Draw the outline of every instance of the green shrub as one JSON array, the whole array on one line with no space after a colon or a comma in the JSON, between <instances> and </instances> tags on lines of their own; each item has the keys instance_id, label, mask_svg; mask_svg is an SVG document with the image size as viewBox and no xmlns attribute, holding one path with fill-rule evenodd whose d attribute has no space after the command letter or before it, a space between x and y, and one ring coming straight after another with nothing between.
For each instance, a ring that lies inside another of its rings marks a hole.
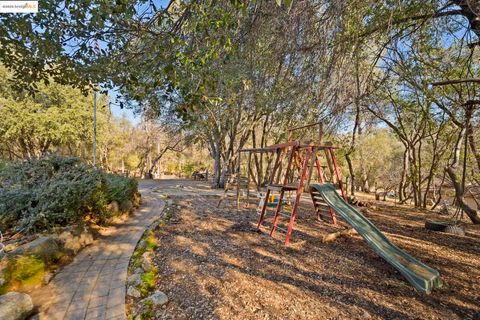
<instances>
[{"instance_id":1,"label":"green shrub","mask_svg":"<svg viewBox=\"0 0 480 320\"><path fill-rule=\"evenodd\" d=\"M153 270L152 270L141 275L141 278L142 282L138 289L140 289L139 290L143 296L145 296L155 288L157 272Z\"/></svg>"},{"instance_id":2,"label":"green shrub","mask_svg":"<svg viewBox=\"0 0 480 320\"><path fill-rule=\"evenodd\" d=\"M5 170L5 169L7 166L7 162L1 159L0 160L0 172L4 170Z\"/></svg>"},{"instance_id":3,"label":"green shrub","mask_svg":"<svg viewBox=\"0 0 480 320\"><path fill-rule=\"evenodd\" d=\"M89 165L83 163L77 158L52 155L43 158L14 163L10 165L0 172L0 223L8 228L30 232L47 229L58 225L63 226L81 221L88 214L98 221L103 222L111 215L106 209L106 205L113 200L133 198L137 188L137 182L130 179L107 174Z\"/></svg>"},{"instance_id":4,"label":"green shrub","mask_svg":"<svg viewBox=\"0 0 480 320\"><path fill-rule=\"evenodd\" d=\"M145 238L146 247L145 245L146 251L148 251L153 252L157 247L158 246L156 238L154 232L150 230Z\"/></svg>"},{"instance_id":5,"label":"green shrub","mask_svg":"<svg viewBox=\"0 0 480 320\"><path fill-rule=\"evenodd\" d=\"M120 176L112 174L106 174L107 188L107 197L110 202L116 200L119 204L127 200L131 200L134 194L138 189L138 183L135 179L127 178Z\"/></svg>"}]
</instances>

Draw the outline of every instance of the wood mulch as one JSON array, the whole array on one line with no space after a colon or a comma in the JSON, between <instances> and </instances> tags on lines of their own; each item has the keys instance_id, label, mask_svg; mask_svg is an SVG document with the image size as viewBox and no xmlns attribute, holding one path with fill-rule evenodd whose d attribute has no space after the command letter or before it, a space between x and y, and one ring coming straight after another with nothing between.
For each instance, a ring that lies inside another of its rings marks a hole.
<instances>
[{"instance_id":1,"label":"wood mulch","mask_svg":"<svg viewBox=\"0 0 480 320\"><path fill-rule=\"evenodd\" d=\"M256 232L257 215L255 208L236 210L232 201L224 202L221 208L216 208L218 197L178 197L174 200L179 206L167 224L155 231L160 244L154 257L160 273L157 289L167 293L170 301L165 308L156 312L156 319L393 319L480 319L480 226L467 225L467 236L457 236L424 230L424 213L404 207L396 207L379 202L374 211L370 210L369 218L398 246L440 272L445 285L428 296L415 291L399 273L370 249L359 235L338 239L331 243L322 243L322 237L341 228L315 219L311 203L304 198L296 222L290 245L283 246L284 234L279 232L272 238L268 237L266 227L262 233Z\"/></svg>"}]
</instances>

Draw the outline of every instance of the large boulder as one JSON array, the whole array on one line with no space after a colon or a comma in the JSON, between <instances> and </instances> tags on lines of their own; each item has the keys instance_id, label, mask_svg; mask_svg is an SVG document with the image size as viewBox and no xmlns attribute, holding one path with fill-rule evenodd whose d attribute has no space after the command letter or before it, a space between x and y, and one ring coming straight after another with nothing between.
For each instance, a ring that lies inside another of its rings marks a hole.
<instances>
[{"instance_id":1,"label":"large boulder","mask_svg":"<svg viewBox=\"0 0 480 320\"><path fill-rule=\"evenodd\" d=\"M0 296L0 319L5 320L23 320L27 318L32 312L34 307L30 296L26 294L22 293L14 292L10 292Z\"/></svg>"},{"instance_id":2,"label":"large boulder","mask_svg":"<svg viewBox=\"0 0 480 320\"><path fill-rule=\"evenodd\" d=\"M49 261L54 259L59 249L58 245L54 237L50 236L41 236L35 240L25 244L12 251L9 255L13 257L21 255L33 255L38 257L45 261Z\"/></svg>"}]
</instances>

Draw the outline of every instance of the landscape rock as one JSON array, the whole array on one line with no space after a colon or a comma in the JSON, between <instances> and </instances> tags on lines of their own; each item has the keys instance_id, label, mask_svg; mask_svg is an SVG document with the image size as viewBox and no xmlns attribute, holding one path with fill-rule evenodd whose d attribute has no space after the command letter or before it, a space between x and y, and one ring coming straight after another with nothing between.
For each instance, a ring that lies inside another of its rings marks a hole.
<instances>
[{"instance_id":1,"label":"landscape rock","mask_svg":"<svg viewBox=\"0 0 480 320\"><path fill-rule=\"evenodd\" d=\"M114 200L109 204L107 206L107 210L115 215L119 213L120 211L120 206L118 202Z\"/></svg>"},{"instance_id":2,"label":"landscape rock","mask_svg":"<svg viewBox=\"0 0 480 320\"><path fill-rule=\"evenodd\" d=\"M64 231L59 235L59 239L63 244L64 249L70 251L72 251L75 255L81 248L81 246L77 238L72 232L68 231Z\"/></svg>"},{"instance_id":3,"label":"landscape rock","mask_svg":"<svg viewBox=\"0 0 480 320\"><path fill-rule=\"evenodd\" d=\"M141 295L140 291L138 291L135 287L131 286L129 286L127 290L127 294L128 296L137 298L141 297Z\"/></svg>"},{"instance_id":4,"label":"landscape rock","mask_svg":"<svg viewBox=\"0 0 480 320\"><path fill-rule=\"evenodd\" d=\"M94 240L92 234L88 232L84 232L79 236L79 240L83 248L84 247L85 247L92 244Z\"/></svg>"},{"instance_id":5,"label":"landscape rock","mask_svg":"<svg viewBox=\"0 0 480 320\"><path fill-rule=\"evenodd\" d=\"M87 231L84 231L77 235L71 231L64 231L59 235L59 239L63 244L65 250L73 252L73 254L77 254L79 250L93 243L94 240L92 234Z\"/></svg>"},{"instance_id":6,"label":"landscape rock","mask_svg":"<svg viewBox=\"0 0 480 320\"><path fill-rule=\"evenodd\" d=\"M59 249L56 241L54 237L50 236L42 236L31 242L25 244L19 247L10 254L14 256L29 254L37 256L41 258L46 261L51 260L55 257Z\"/></svg>"},{"instance_id":7,"label":"landscape rock","mask_svg":"<svg viewBox=\"0 0 480 320\"><path fill-rule=\"evenodd\" d=\"M153 265L151 256L150 252L144 252L142 256L142 269L147 272L153 269Z\"/></svg>"},{"instance_id":8,"label":"landscape rock","mask_svg":"<svg viewBox=\"0 0 480 320\"><path fill-rule=\"evenodd\" d=\"M141 278L141 274L139 273L134 273L128 277L127 282L128 284L135 287L140 285L142 281Z\"/></svg>"},{"instance_id":9,"label":"landscape rock","mask_svg":"<svg viewBox=\"0 0 480 320\"><path fill-rule=\"evenodd\" d=\"M34 307L30 296L26 294L22 293L14 292L10 292L0 296L0 319L5 320L23 320L27 318L32 312Z\"/></svg>"},{"instance_id":10,"label":"landscape rock","mask_svg":"<svg viewBox=\"0 0 480 320\"><path fill-rule=\"evenodd\" d=\"M46 273L45 274L43 280L44 284L48 284L52 278L53 276L53 274L48 272Z\"/></svg>"},{"instance_id":11,"label":"landscape rock","mask_svg":"<svg viewBox=\"0 0 480 320\"><path fill-rule=\"evenodd\" d=\"M138 248L142 248L146 246L146 242L145 240L141 240L138 244L137 246Z\"/></svg>"},{"instance_id":12,"label":"landscape rock","mask_svg":"<svg viewBox=\"0 0 480 320\"><path fill-rule=\"evenodd\" d=\"M120 205L120 210L124 212L132 212L134 207L133 206L132 202L129 200L125 200L127 201L123 201Z\"/></svg>"},{"instance_id":13,"label":"landscape rock","mask_svg":"<svg viewBox=\"0 0 480 320\"><path fill-rule=\"evenodd\" d=\"M162 306L169 302L167 295L164 293L160 291L156 291L151 295L141 301L141 303L145 304L146 303L150 303L155 307Z\"/></svg>"}]
</instances>

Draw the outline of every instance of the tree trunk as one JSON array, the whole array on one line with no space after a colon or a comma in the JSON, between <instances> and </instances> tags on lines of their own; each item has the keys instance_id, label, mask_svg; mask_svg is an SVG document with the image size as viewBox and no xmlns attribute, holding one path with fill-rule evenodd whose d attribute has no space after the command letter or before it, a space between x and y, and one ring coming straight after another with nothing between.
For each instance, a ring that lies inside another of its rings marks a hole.
<instances>
[{"instance_id":1,"label":"tree trunk","mask_svg":"<svg viewBox=\"0 0 480 320\"><path fill-rule=\"evenodd\" d=\"M350 181L350 193L353 197L354 195L355 185L355 181L354 170L350 156L350 154L346 152L345 156L348 166Z\"/></svg>"},{"instance_id":2,"label":"tree trunk","mask_svg":"<svg viewBox=\"0 0 480 320\"><path fill-rule=\"evenodd\" d=\"M221 159L219 147L218 144L220 143L215 143L214 146L214 150L212 150L214 160L213 177L212 187L215 188L220 188L221 165Z\"/></svg>"},{"instance_id":3,"label":"tree trunk","mask_svg":"<svg viewBox=\"0 0 480 320\"><path fill-rule=\"evenodd\" d=\"M399 185L399 202L402 203L405 199L406 197L404 191L405 186L406 182L406 178L408 167L408 148L406 148L404 152L402 167L402 171L401 178Z\"/></svg>"},{"instance_id":4,"label":"tree trunk","mask_svg":"<svg viewBox=\"0 0 480 320\"><path fill-rule=\"evenodd\" d=\"M158 161L164 156L167 151L172 150L182 141L180 140L179 140L172 146L168 146L163 149L155 158L151 163L148 172L151 178L152 176L153 178L153 171L157 165Z\"/></svg>"},{"instance_id":5,"label":"tree trunk","mask_svg":"<svg viewBox=\"0 0 480 320\"><path fill-rule=\"evenodd\" d=\"M455 196L457 205L466 213L474 224L480 224L480 217L477 210L472 208L465 202L464 195L464 190L456 175L454 171L454 167L446 167L446 171L452 181L455 191Z\"/></svg>"}]
</instances>

